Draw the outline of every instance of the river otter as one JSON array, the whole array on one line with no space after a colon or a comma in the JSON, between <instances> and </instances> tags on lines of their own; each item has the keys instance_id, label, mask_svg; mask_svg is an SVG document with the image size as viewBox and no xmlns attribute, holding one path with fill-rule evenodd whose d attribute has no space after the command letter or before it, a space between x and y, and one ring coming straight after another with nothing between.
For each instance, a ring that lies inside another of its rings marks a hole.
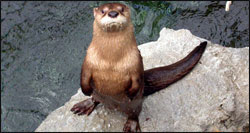
<instances>
[{"instance_id":1,"label":"river otter","mask_svg":"<svg viewBox=\"0 0 250 133\"><path fill-rule=\"evenodd\" d=\"M127 114L128 118L124 126L123 131L130 132L140 131L138 117L142 107L143 96L149 95L164 88L183 77L197 64L205 49L207 43L203 42L192 51L188 56L174 64L167 66L155 68L145 71L144 71L142 59L140 52L137 47L133 25L130 16L130 9L125 5L118 3L110 3L99 6L98 8L94 8L94 15L95 19L93 25L93 37L82 66L80 83L82 91L85 95L93 97L76 104L71 110L76 114L81 115L85 114L89 115L99 103L102 103L110 108L117 109Z\"/></svg>"}]
</instances>

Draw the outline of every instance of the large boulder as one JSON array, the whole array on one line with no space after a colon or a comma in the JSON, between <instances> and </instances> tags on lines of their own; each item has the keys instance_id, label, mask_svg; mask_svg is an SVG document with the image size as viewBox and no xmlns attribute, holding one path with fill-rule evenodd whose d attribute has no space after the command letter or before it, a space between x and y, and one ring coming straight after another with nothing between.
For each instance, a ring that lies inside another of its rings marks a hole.
<instances>
[{"instance_id":1,"label":"large boulder","mask_svg":"<svg viewBox=\"0 0 250 133\"><path fill-rule=\"evenodd\" d=\"M214 44L208 41L207 47L201 59L195 68L186 77L171 85L165 89L160 91L145 98L139 120L142 131L249 131L249 48L229 48ZM63 106L52 112L41 124L35 131L115 131L122 131L124 123L126 122L126 115L114 110L110 110L102 105L98 105L90 116L80 116L73 114L70 110L73 105L89 97L83 95L80 88L77 93ZM171 64L183 58L201 42L206 40L193 35L187 30L174 30L165 28L161 30L159 39L154 42L150 42L139 46L143 59L145 69L148 69Z\"/></svg>"}]
</instances>

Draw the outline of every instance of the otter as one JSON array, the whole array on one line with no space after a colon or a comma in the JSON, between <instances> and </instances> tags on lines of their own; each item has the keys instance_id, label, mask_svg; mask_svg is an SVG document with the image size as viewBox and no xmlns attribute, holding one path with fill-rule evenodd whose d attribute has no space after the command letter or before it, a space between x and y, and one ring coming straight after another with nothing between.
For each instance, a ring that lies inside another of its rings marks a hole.
<instances>
[{"instance_id":1,"label":"otter","mask_svg":"<svg viewBox=\"0 0 250 133\"><path fill-rule=\"evenodd\" d=\"M207 42L203 42L192 51L183 59L173 64L166 66L151 69L144 71L142 59L140 52L138 48L134 34L134 28L130 16L130 9L125 5L118 3L107 3L93 9L94 14L93 31L93 37L82 65L80 80L81 89L84 94L92 97L74 105L71 110L74 114L83 115L90 115L91 113L100 102L109 108L118 110L125 113L128 117L123 129L124 132L132 132L141 131L138 118L142 108L143 97L154 93L164 88L182 78L190 72L198 62L206 48Z\"/></svg>"}]
</instances>

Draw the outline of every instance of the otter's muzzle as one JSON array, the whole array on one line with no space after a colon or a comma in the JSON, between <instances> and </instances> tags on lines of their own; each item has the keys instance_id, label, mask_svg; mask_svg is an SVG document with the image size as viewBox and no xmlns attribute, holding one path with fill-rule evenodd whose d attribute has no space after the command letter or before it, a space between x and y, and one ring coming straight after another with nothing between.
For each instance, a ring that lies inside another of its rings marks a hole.
<instances>
[{"instance_id":1,"label":"otter's muzzle","mask_svg":"<svg viewBox=\"0 0 250 133\"><path fill-rule=\"evenodd\" d=\"M112 11L108 13L108 16L112 18L114 18L118 16L119 14L119 13L115 11Z\"/></svg>"}]
</instances>

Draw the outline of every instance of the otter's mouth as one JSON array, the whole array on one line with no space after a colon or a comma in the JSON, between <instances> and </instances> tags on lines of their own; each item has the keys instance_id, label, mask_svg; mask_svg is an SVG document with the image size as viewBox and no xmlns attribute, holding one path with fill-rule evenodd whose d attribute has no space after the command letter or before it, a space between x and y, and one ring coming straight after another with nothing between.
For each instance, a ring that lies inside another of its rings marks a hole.
<instances>
[{"instance_id":1,"label":"otter's mouth","mask_svg":"<svg viewBox=\"0 0 250 133\"><path fill-rule=\"evenodd\" d=\"M126 18L123 16L119 16L115 18L112 18L108 16L106 16L101 19L101 24L102 28L106 31L118 31L124 29L124 28L127 24L126 25L127 21Z\"/></svg>"},{"instance_id":2,"label":"otter's mouth","mask_svg":"<svg viewBox=\"0 0 250 133\"><path fill-rule=\"evenodd\" d=\"M121 23L113 22L109 23L108 23L104 25L103 24L103 29L106 31L118 31L123 29L124 27L125 26Z\"/></svg>"},{"instance_id":3,"label":"otter's mouth","mask_svg":"<svg viewBox=\"0 0 250 133\"><path fill-rule=\"evenodd\" d=\"M104 25L108 26L118 26L122 25L122 22L111 22Z\"/></svg>"},{"instance_id":4,"label":"otter's mouth","mask_svg":"<svg viewBox=\"0 0 250 133\"><path fill-rule=\"evenodd\" d=\"M115 22L112 22L108 23L108 25L118 25L120 23Z\"/></svg>"}]
</instances>

